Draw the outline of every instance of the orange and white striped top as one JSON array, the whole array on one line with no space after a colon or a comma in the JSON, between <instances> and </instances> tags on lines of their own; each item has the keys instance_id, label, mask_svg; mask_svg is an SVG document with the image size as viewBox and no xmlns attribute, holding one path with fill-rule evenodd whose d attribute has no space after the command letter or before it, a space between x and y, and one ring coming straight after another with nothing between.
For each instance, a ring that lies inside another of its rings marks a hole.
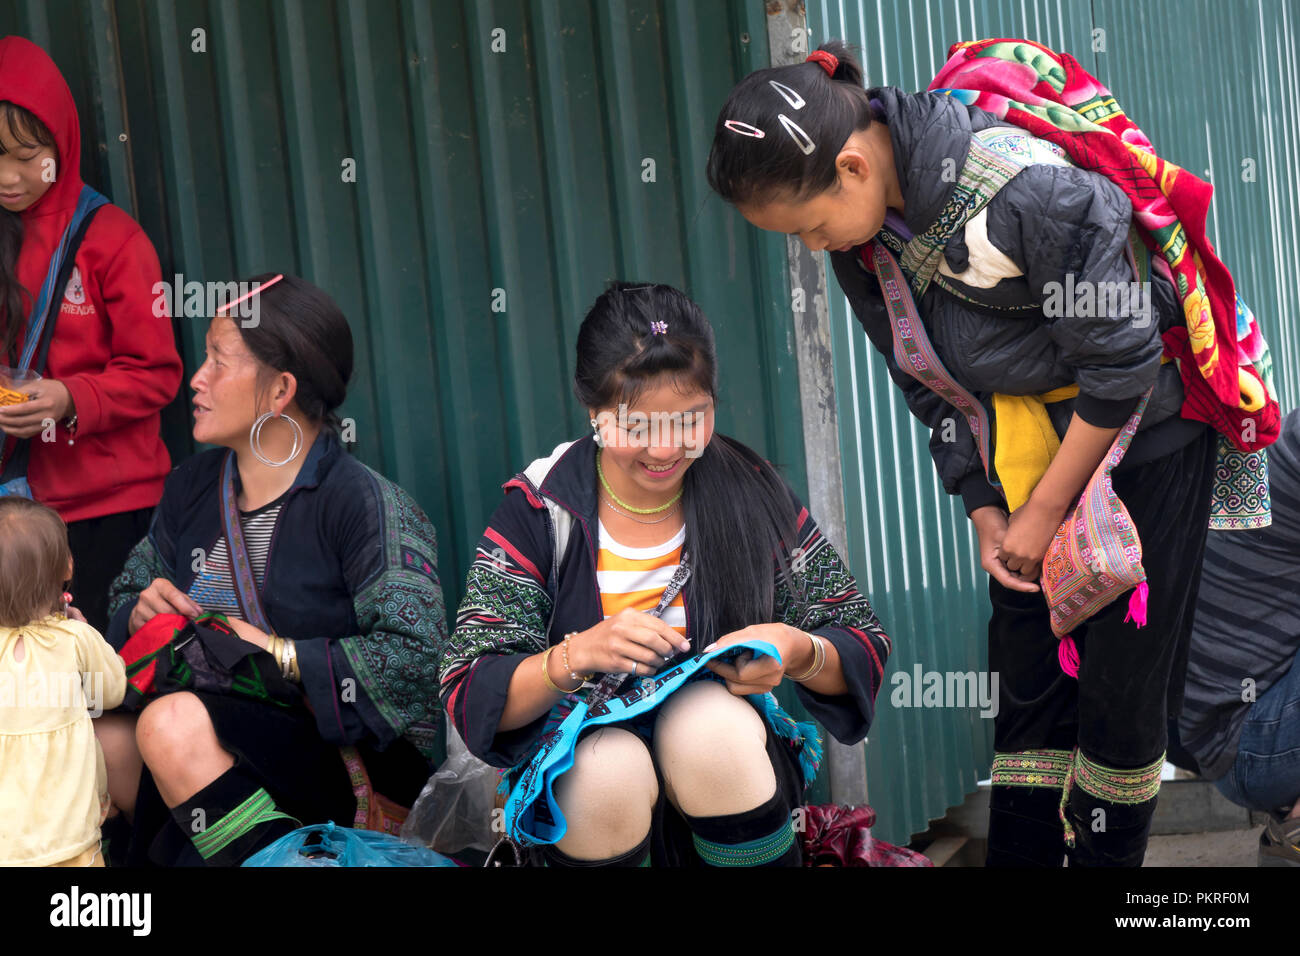
<instances>
[{"instance_id":1,"label":"orange and white striped top","mask_svg":"<svg viewBox=\"0 0 1300 956\"><path fill-rule=\"evenodd\" d=\"M612 537L602 521L599 525L599 549L597 559L597 577L604 617L610 617L629 607L643 611L651 611L657 606L679 564L685 537L684 527L670 540L654 547L636 548L623 545ZM663 621L685 636L686 632L685 606L683 596L679 592L662 616Z\"/></svg>"}]
</instances>

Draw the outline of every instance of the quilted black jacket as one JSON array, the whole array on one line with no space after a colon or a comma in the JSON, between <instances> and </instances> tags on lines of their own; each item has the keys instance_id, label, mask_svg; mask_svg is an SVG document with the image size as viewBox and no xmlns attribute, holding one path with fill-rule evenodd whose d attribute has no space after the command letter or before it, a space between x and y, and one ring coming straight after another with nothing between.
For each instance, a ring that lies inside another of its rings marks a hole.
<instances>
[{"instance_id":1,"label":"quilted black jacket","mask_svg":"<svg viewBox=\"0 0 1300 956\"><path fill-rule=\"evenodd\" d=\"M1055 428L1062 437L1074 412L1091 424L1108 428L1122 426L1153 381L1157 386L1120 471L1168 454L1200 434L1205 425L1180 418L1183 390L1176 364L1161 365L1161 332L1183 321L1175 290L1166 279L1153 274L1146 312L1128 284L1134 277L1125 251L1133 208L1123 191L1100 175L1069 165L1034 165L1020 172L991 200L981 221L956 232L945 249L946 281L974 301L965 301L932 283L917 304L930 339L948 371L992 413L992 393L1036 394L1077 382L1079 397L1047 406ZM889 127L904 204L903 221L913 234L922 232L936 219L950 196L974 131L1005 124L993 115L940 93L911 94L888 86L870 90L878 115ZM967 511L1003 500L987 480L966 421L948 404L898 368L894 360L889 321L877 279L861 263L861 248L830 255L837 279L872 343L883 355L913 414L932 430L930 448L946 491L962 495ZM1094 315L1048 316L1042 306L1054 290L1082 290L1084 283L1111 283L1111 309L1069 309Z\"/></svg>"}]
</instances>

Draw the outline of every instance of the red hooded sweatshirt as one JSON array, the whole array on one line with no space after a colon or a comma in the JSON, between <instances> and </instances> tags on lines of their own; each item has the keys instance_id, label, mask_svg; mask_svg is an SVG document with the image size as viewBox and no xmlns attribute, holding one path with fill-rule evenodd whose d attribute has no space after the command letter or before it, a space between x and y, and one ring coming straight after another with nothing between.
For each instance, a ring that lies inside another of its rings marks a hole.
<instances>
[{"instance_id":1,"label":"red hooded sweatshirt","mask_svg":"<svg viewBox=\"0 0 1300 956\"><path fill-rule=\"evenodd\" d=\"M28 478L34 497L56 509L67 522L156 506L171 462L160 436L160 411L176 395L183 373L169 317L154 316L155 284L161 281L160 263L152 243L131 216L113 204L99 208L76 255L75 269L65 289L55 291L62 301L43 376L63 383L71 393L78 421L74 437L59 423L54 442L31 440ZM30 111L50 129L58 148L57 179L39 200L22 212L23 234L16 277L34 301L46 276L50 260L71 219L83 184L79 174L80 134L78 114L69 87L52 60L39 46L19 36L0 38L0 97Z\"/></svg>"}]
</instances>

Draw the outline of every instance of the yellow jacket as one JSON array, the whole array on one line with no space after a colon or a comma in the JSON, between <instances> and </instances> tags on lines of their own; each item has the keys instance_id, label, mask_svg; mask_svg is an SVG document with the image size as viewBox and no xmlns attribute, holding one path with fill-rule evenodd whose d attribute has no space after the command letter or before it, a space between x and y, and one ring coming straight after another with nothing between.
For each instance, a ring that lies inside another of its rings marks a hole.
<instances>
[{"instance_id":1,"label":"yellow jacket","mask_svg":"<svg viewBox=\"0 0 1300 956\"><path fill-rule=\"evenodd\" d=\"M127 685L123 661L98 632L87 624L53 615L19 628L0 627L0 865L48 865L76 856L100 841L100 825L108 808L107 780L103 754L94 735L91 716L120 705ZM15 659L20 637L23 645L23 660Z\"/></svg>"}]
</instances>

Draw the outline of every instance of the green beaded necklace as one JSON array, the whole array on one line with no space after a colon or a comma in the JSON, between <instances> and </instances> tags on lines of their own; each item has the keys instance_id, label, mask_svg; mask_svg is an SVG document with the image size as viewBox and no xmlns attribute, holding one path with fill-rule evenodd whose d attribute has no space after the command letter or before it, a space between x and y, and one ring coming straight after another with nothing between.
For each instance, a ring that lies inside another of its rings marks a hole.
<instances>
[{"instance_id":1,"label":"green beaded necklace","mask_svg":"<svg viewBox=\"0 0 1300 956\"><path fill-rule=\"evenodd\" d=\"M663 505L653 508L644 509L631 506L622 501L613 491L603 473L601 462L601 451L598 450L596 462L599 479L605 491L619 507L636 514L655 514L666 510L680 500L684 489L680 489L675 496Z\"/></svg>"}]
</instances>

